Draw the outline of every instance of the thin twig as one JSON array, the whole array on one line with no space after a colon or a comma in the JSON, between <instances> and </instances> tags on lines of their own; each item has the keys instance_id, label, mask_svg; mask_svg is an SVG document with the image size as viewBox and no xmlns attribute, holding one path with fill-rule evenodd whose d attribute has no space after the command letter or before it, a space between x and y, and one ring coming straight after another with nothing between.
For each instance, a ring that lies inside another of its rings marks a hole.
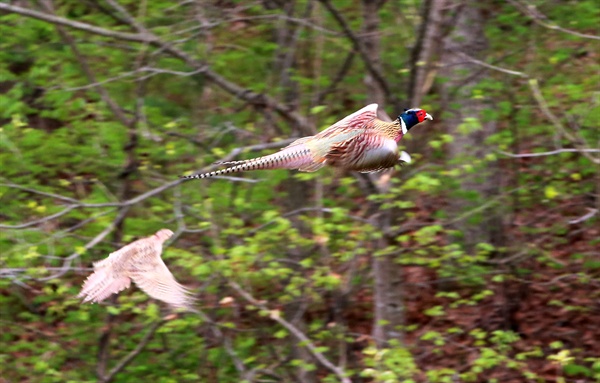
<instances>
[{"instance_id":1,"label":"thin twig","mask_svg":"<svg viewBox=\"0 0 600 383\"><path fill-rule=\"evenodd\" d=\"M126 20L130 26L137 30L140 34L153 36L153 39L149 43L159 48L165 52L184 61L187 65L198 70L202 70L206 78L219 86L224 90L258 108L271 108L278 112L281 116L295 124L304 131L310 131L310 127L308 121L302 116L291 110L285 105L278 102L266 94L256 93L248 89L243 88L227 80L213 71L204 63L199 62L183 51L173 46L172 43L166 43L155 36L142 25L137 22L125 9L113 0L107 0L112 6L120 12L122 17Z\"/></svg>"},{"instance_id":2,"label":"thin twig","mask_svg":"<svg viewBox=\"0 0 600 383\"><path fill-rule=\"evenodd\" d=\"M340 82L342 82L348 73L352 65L355 56L355 52L351 51L347 56L344 61L339 70L327 88L320 92L315 98L314 105L319 105L323 102L326 97L336 89Z\"/></svg>"},{"instance_id":3,"label":"thin twig","mask_svg":"<svg viewBox=\"0 0 600 383\"><path fill-rule=\"evenodd\" d=\"M103 383L109 383L115 378L116 374L123 370L138 354L140 354L152 339L155 333L160 327L166 323L166 320L161 319L149 326L148 330L144 336L133 350L126 355L116 366L111 369L107 375L101 377L100 380Z\"/></svg>"},{"instance_id":4,"label":"thin twig","mask_svg":"<svg viewBox=\"0 0 600 383\"><path fill-rule=\"evenodd\" d=\"M162 40L136 22L129 24L134 28L139 26L138 33L127 33L117 32L64 18L5 3L0 3L0 10L23 15L51 23L67 26L94 34L123 40L149 44L158 48L171 56L181 60L190 67L203 72L205 78L215 84L228 93L260 109L271 109L275 111L286 120L295 124L304 131L311 131L311 125L305 117L289 109L288 106L265 94L255 92L231 82L210 69L206 64L193 58L185 52ZM129 20L134 19L128 15ZM123 21L122 17L119 21Z\"/></svg>"},{"instance_id":5,"label":"thin twig","mask_svg":"<svg viewBox=\"0 0 600 383\"><path fill-rule=\"evenodd\" d=\"M269 312L269 318L278 323L285 328L301 342L304 347L326 368L335 374L342 383L351 383L351 381L348 377L346 372L341 368L336 366L323 355L306 335L291 323L281 317L279 310L271 310L264 304L255 299L252 295L244 290L236 283L230 280L228 284L241 296L248 302L262 310Z\"/></svg>"},{"instance_id":6,"label":"thin twig","mask_svg":"<svg viewBox=\"0 0 600 383\"><path fill-rule=\"evenodd\" d=\"M65 29L62 25L55 24L55 26L63 40L71 49L89 83L97 83L96 77L89 64L87 59L79 49L75 40ZM102 85L97 85L96 89L102 99L108 106L114 115L123 125L128 126L130 125L132 120L127 117L123 109L110 95L108 91ZM40 2L47 12L54 16L55 11L51 0L45 0Z\"/></svg>"},{"instance_id":7,"label":"thin twig","mask_svg":"<svg viewBox=\"0 0 600 383\"><path fill-rule=\"evenodd\" d=\"M347 22L344 18L331 3L329 0L317 0L324 5L338 23L346 35L350 40L354 47L361 57L364 63L366 68L380 86L388 99L394 99L393 95L385 78L379 69L373 64L372 60L360 39L356 35L352 30Z\"/></svg>"},{"instance_id":8,"label":"thin twig","mask_svg":"<svg viewBox=\"0 0 600 383\"><path fill-rule=\"evenodd\" d=\"M60 212L36 220L21 224L15 225L8 225L0 224L0 229L22 229L37 225L46 222L60 217L68 213L73 210L78 206L75 205L71 205L60 211Z\"/></svg>"},{"instance_id":9,"label":"thin twig","mask_svg":"<svg viewBox=\"0 0 600 383\"><path fill-rule=\"evenodd\" d=\"M534 157L547 156L554 155L562 153L582 153L586 152L591 153L600 153L600 149L582 149L567 148L563 149L558 149L551 151L535 153L524 153L516 154L503 151L499 150L495 151L501 154L513 158L521 158Z\"/></svg>"},{"instance_id":10,"label":"thin twig","mask_svg":"<svg viewBox=\"0 0 600 383\"><path fill-rule=\"evenodd\" d=\"M87 251L95 246L103 240L107 235L111 233L118 224L124 219L128 212L130 207L127 206L122 208L117 216L109 226L108 226L100 233L90 241L83 247L83 251L77 251L72 254L64 259L62 267L61 266L60 271L47 277L41 278L37 280L41 281L46 281L61 277L65 274L71 269L71 265L73 261L80 256L83 252Z\"/></svg>"},{"instance_id":11,"label":"thin twig","mask_svg":"<svg viewBox=\"0 0 600 383\"><path fill-rule=\"evenodd\" d=\"M188 311L194 313L199 316L202 320L210 325L210 328L214 335L223 342L223 346L225 350L232 360L237 370L243 378L241 379L246 379L246 375L248 374L248 370L243 361L239 357L235 351L231 342L231 339L227 337L219 327L219 324L215 322L205 314L202 310L196 309L188 309Z\"/></svg>"},{"instance_id":12,"label":"thin twig","mask_svg":"<svg viewBox=\"0 0 600 383\"><path fill-rule=\"evenodd\" d=\"M81 90L85 90L95 88L105 84L120 80L125 78L130 77L138 73L140 70L135 70L133 71L125 72L113 77L104 80L98 81L84 85L75 87L61 88L61 90L68 92L73 92Z\"/></svg>"},{"instance_id":13,"label":"thin twig","mask_svg":"<svg viewBox=\"0 0 600 383\"><path fill-rule=\"evenodd\" d=\"M204 29L206 30L214 28L224 24L230 25L237 22L241 22L257 20L265 20L273 19L277 21L281 20L281 21L298 24L333 36L340 36L341 34L336 31L330 30L319 25L312 23L306 19L292 17L284 14L269 14L265 15L259 15L227 18L217 21L208 22L188 29L191 31L197 29Z\"/></svg>"},{"instance_id":14,"label":"thin twig","mask_svg":"<svg viewBox=\"0 0 600 383\"><path fill-rule=\"evenodd\" d=\"M37 194L48 197L57 199L75 204L81 202L73 198L60 195L54 193L46 192L20 185L11 183L0 183L0 187L7 187L22 190L28 192Z\"/></svg>"},{"instance_id":15,"label":"thin twig","mask_svg":"<svg viewBox=\"0 0 600 383\"><path fill-rule=\"evenodd\" d=\"M512 4L528 17L532 19L536 23L539 25L552 30L556 30L565 33L573 35L579 37L589 39L600 40L600 36L586 34L575 31L561 27L551 22L549 18L537 10L536 6L532 4L522 3L518 1L512 0L507 0Z\"/></svg>"},{"instance_id":16,"label":"thin twig","mask_svg":"<svg viewBox=\"0 0 600 383\"><path fill-rule=\"evenodd\" d=\"M587 220L593 217L598 213L598 209L590 208L588 208L589 212L581 217L576 219L572 220L569 221L569 224L577 224Z\"/></svg>"},{"instance_id":17,"label":"thin twig","mask_svg":"<svg viewBox=\"0 0 600 383\"><path fill-rule=\"evenodd\" d=\"M479 65L486 68L501 72L507 74L520 77L529 79L530 76L522 72L511 70L494 65L485 62L477 59L466 54L462 52L457 52L457 54L469 62Z\"/></svg>"},{"instance_id":18,"label":"thin twig","mask_svg":"<svg viewBox=\"0 0 600 383\"><path fill-rule=\"evenodd\" d=\"M306 212L312 212L329 213L334 214L335 210L330 208L312 207L303 207L280 215L280 218L286 218L290 217ZM373 221L365 218L353 215L347 214L346 213L346 217L356 221L368 224L374 226ZM249 235L253 235L266 227L277 222L277 220L271 220L250 231Z\"/></svg>"},{"instance_id":19,"label":"thin twig","mask_svg":"<svg viewBox=\"0 0 600 383\"><path fill-rule=\"evenodd\" d=\"M44 21L54 24L67 26L76 29L102 36L114 38L121 40L137 42L152 42L156 37L152 35L147 35L139 33L131 33L119 32L110 30L84 23L49 14L18 6L6 3L0 3L0 11L4 11L18 14Z\"/></svg>"},{"instance_id":20,"label":"thin twig","mask_svg":"<svg viewBox=\"0 0 600 383\"><path fill-rule=\"evenodd\" d=\"M1 229L21 229L33 226L59 217L66 214L76 208L94 208L115 207L119 208L130 207L161 193L178 185L186 181L178 179L164 184L147 192L125 201L98 203L85 203L69 197L37 190L17 184L9 183L0 183L0 187L5 187L12 188L57 199L71 203L62 211L46 217L30 222L17 225L0 225ZM230 151L226 156L221 159L221 163L230 161L240 154L249 151L258 151L267 149L276 148L289 144L295 140L293 138L280 141L235 148ZM226 179L230 181L239 182L255 183L257 180L228 176L220 176L214 178ZM211 170L216 165L211 165L198 171L205 172Z\"/></svg>"},{"instance_id":21,"label":"thin twig","mask_svg":"<svg viewBox=\"0 0 600 383\"><path fill-rule=\"evenodd\" d=\"M596 158L590 154L588 148L581 147L580 142L581 140L576 137L570 132L566 128L561 122L559 118L552 112L539 87L539 83L537 79L530 76L526 73L507 69L492 65L476 59L462 52L458 52L457 54L472 63L497 71L511 75L520 77L528 80L528 84L535 100L543 113L552 123L556 129L562 133L573 145L578 147L578 151L587 158L596 164L600 164L600 159Z\"/></svg>"}]
</instances>

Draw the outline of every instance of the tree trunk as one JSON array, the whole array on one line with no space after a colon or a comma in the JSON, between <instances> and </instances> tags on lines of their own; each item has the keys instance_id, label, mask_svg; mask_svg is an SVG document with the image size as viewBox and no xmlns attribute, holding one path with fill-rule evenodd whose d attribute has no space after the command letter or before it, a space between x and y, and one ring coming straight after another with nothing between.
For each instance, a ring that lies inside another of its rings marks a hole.
<instances>
[{"instance_id":1,"label":"tree trunk","mask_svg":"<svg viewBox=\"0 0 600 383\"><path fill-rule=\"evenodd\" d=\"M474 1L469 1L457 10L456 18L446 22L454 24L454 28L444 40L443 63L442 75L449 80L442 86L442 100L446 114L444 121L454 140L449 146L449 157L459 163L467 161L477 168L477 172L462 174L460 184L461 192L475 192L478 198L452 198L450 210L453 217L481 205L497 194L500 186L500 175L496 163L489 163L481 161L491 150L485 143L486 138L497 131L496 121L483 121L482 111L489 105L490 101L474 93L475 88L486 76L486 70L469 62L463 54L482 60L487 44L484 29L486 13L482 5ZM503 234L501 216L496 212L488 210L482 213L480 222L459 221L455 228L462 232L466 248L471 251L477 243L485 242L501 246L503 240Z\"/></svg>"},{"instance_id":2,"label":"tree trunk","mask_svg":"<svg viewBox=\"0 0 600 383\"><path fill-rule=\"evenodd\" d=\"M446 29L444 21L449 0L425 0L422 5L422 21L411 55L411 73L407 89L407 99L410 100L410 104L403 106L407 108L422 107L423 96L428 93L433 86L440 67L440 58L443 47L443 34ZM417 127L418 131L411 134L410 139L401 141L408 153L418 153L427 158L431 158L431 148L428 143L432 136L434 124L427 124L429 126ZM434 109L433 114L437 121L440 116Z\"/></svg>"},{"instance_id":3,"label":"tree trunk","mask_svg":"<svg viewBox=\"0 0 600 383\"><path fill-rule=\"evenodd\" d=\"M390 339L401 339L399 328L404 322L404 310L401 285L401 267L394 261L392 256L381 256L372 258L372 264L374 283L374 307L375 315L372 335L379 347L384 347ZM363 34L362 43L375 68L381 71L381 60L379 28L380 24L379 11L385 2L380 0L363 0ZM378 103L382 109L379 117L383 119L390 119L383 111L385 103L385 92L367 71L364 79L369 103ZM378 227L384 232L389 228L392 215L390 210L380 211L378 204L373 203L370 210L375 214ZM385 173L381 175L371 175L372 186L378 192L383 192L389 188L390 175ZM377 248L385 248L390 244L387 238L383 238L377 243Z\"/></svg>"},{"instance_id":4,"label":"tree trunk","mask_svg":"<svg viewBox=\"0 0 600 383\"><path fill-rule=\"evenodd\" d=\"M380 46L380 42L379 29L380 25L379 10L385 2L381 0L362 0L363 20L362 32L364 36L362 39L362 44L368 54L370 60L375 68L381 71ZM381 108L385 103L385 91L378 83L368 71L366 71L364 81L367 91L369 102L379 104Z\"/></svg>"},{"instance_id":5,"label":"tree trunk","mask_svg":"<svg viewBox=\"0 0 600 383\"><path fill-rule=\"evenodd\" d=\"M411 63L411 76L408 89L410 101L410 107L419 107L422 101L423 97L433 85L433 80L437 72L439 53L441 47L443 28L442 29L443 11L445 6L446 0L425 0L423 3L422 16L422 20L417 40L412 50Z\"/></svg>"},{"instance_id":6,"label":"tree trunk","mask_svg":"<svg viewBox=\"0 0 600 383\"><path fill-rule=\"evenodd\" d=\"M275 36L278 46L273 65L273 86L278 86L281 91L280 97L290 110L297 110L300 104L298 83L291 76L293 70L297 65L297 47L298 38L303 27L283 20L279 23ZM313 181L300 181L294 178L291 172L284 184L288 197L286 201L286 208L290 211L305 207L310 204L312 185ZM307 328L304 317L307 306L300 299L285 305L284 316L301 331L305 332ZM299 345L297 340L291 337L291 358L302 361L306 364L315 364L316 362L306 347ZM300 383L313 383L317 381L316 370L308 369L301 365L294 368L293 374L296 381ZM285 15L290 18L297 17L297 1L287 1L278 3ZM309 255L302 249L296 248L288 251L287 257L294 261L290 264L295 265ZM290 219L293 225L301 232L306 232L306 227L302 221L294 217ZM292 125L292 136L300 136L312 133L303 130L300 126ZM301 18L308 18L312 9L312 3L308 3ZM298 266L290 266L294 270L299 271Z\"/></svg>"}]
</instances>

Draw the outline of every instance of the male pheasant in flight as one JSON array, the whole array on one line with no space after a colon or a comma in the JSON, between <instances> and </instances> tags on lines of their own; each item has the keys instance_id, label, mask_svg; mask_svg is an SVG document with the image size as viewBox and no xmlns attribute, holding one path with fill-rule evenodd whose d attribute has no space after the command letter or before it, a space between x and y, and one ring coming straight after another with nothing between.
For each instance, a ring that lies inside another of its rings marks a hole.
<instances>
[{"instance_id":1,"label":"male pheasant in flight","mask_svg":"<svg viewBox=\"0 0 600 383\"><path fill-rule=\"evenodd\" d=\"M272 169L297 169L301 171L312 172L321 168L326 165L347 170L362 172L374 172L392 167L399 163L398 143L407 132L414 126L426 120L434 120L424 109L415 108L406 110L392 122L383 121L377 118L377 104L370 104L334 124L323 131L313 136L300 138L274 154L247 160L227 162L221 164L230 166L224 169L201 174L181 176L185 179L198 179L251 170Z\"/></svg>"},{"instance_id":2,"label":"male pheasant in flight","mask_svg":"<svg viewBox=\"0 0 600 383\"><path fill-rule=\"evenodd\" d=\"M84 297L84 302L100 302L114 293L117 293L129 287L131 280L142 290L151 297L165 302L176 308L191 308L193 300L187 289L176 281L161 258L162 244L173 235L172 230L162 229L152 236L140 239L110 254L108 258L94 263L94 273L87 278L78 297Z\"/></svg>"}]
</instances>

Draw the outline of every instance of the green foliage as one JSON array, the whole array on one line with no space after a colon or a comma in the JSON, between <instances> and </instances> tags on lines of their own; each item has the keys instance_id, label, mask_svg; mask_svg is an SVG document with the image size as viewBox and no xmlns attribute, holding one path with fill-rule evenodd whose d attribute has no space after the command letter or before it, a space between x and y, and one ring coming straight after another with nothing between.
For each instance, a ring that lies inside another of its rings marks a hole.
<instances>
[{"instance_id":1,"label":"green foliage","mask_svg":"<svg viewBox=\"0 0 600 383\"><path fill-rule=\"evenodd\" d=\"M411 378L419 372L419 370L410 351L400 345L398 341L393 341L390 348L379 349L375 347L368 347L363 350L365 369L362 370L361 376L371 378L374 382L383 383L389 383L401 381L404 382L416 382Z\"/></svg>"},{"instance_id":2,"label":"green foliage","mask_svg":"<svg viewBox=\"0 0 600 383\"><path fill-rule=\"evenodd\" d=\"M595 147L598 133L598 67L594 42L537 25L510 4L488 4L486 62L528 74L530 80L493 70L469 90L464 102L482 102L480 116L464 115L455 132L443 128L457 106L443 104L439 91L449 79L437 77L421 106L435 115L437 125L415 128L405 140L415 161L393 174L388 190L376 194L364 188L365 179L324 169L316 173L268 171L236 176L255 183L229 179L205 180L174 186L130 206L123 224L96 242L121 212L117 205L224 158L236 148L306 134L259 97L250 103L228 93L205 73L153 46L110 38L64 27L77 46L77 54L53 24L9 13L0 15L0 199L3 230L0 234L0 313L3 378L9 381L52 382L95 382L101 336L107 339L107 372L138 347L153 324L164 320L142 350L114 379L119 382L240 382L239 362L259 381L282 381L301 371L327 383L340 381L332 372L297 351L305 346L272 319L275 314L299 326L319 351L331 362L345 361L349 376L375 382L490 382L504 374L516 380L559 381L600 379L600 360L590 350L598 346L584 336L598 298L597 215L571 224L597 207L598 168L589 158L575 151L536 157L512 158L504 153L544 153L561 148ZM263 94L305 117L319 130L369 101L364 62L357 55L340 84L334 80L353 44L340 30L336 20L318 4L297 0L292 16L263 2L211 2L199 10L187 3L118 1L150 31L232 83ZM171 312L133 286L102 306L83 304L75 297L92 264L124 244L164 227L185 230L167 246L162 257L181 283L197 292L199 308L217 325L222 337L201 316ZM387 2L380 11L381 67L396 98L404 99L412 73L410 59L421 21L422 2ZM396 330L404 336L377 348L371 335L376 319L374 259L398 265L406 325ZM564 3L539 3L540 10L559 26L588 33L596 27L597 6L592 0ZM90 3L69 0L55 4L58 16L129 34L134 30ZM354 31L361 31L364 14L356 1L332 1ZM504 229L504 240L471 239L469 230L490 226ZM567 134L553 124L532 93L530 85L533 80ZM261 310L227 287L227 280L234 280L270 309ZM141 116L134 128L118 120L100 86L126 117ZM476 150L454 150L465 138L484 136ZM479 188L497 170L500 185L489 193ZM270 151L239 153L236 160L266 154ZM336 90L320 99L318 93L334 85Z\"/></svg>"}]
</instances>

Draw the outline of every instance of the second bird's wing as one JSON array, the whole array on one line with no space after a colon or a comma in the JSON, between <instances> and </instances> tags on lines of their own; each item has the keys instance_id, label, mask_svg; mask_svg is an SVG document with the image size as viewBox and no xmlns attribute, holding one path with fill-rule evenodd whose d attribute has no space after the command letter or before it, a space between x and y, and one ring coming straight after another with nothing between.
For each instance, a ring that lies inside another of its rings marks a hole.
<instances>
[{"instance_id":1,"label":"second bird's wing","mask_svg":"<svg viewBox=\"0 0 600 383\"><path fill-rule=\"evenodd\" d=\"M83 297L85 302L100 302L115 293L122 291L130 286L130 279L126 273L126 269L128 260L137 250L134 242L109 255L106 259L94 263L94 271L86 280L78 297Z\"/></svg>"},{"instance_id":2,"label":"second bird's wing","mask_svg":"<svg viewBox=\"0 0 600 383\"><path fill-rule=\"evenodd\" d=\"M114 294L130 287L129 269L134 259L139 258L152 258L152 253L157 248L154 244L158 239L154 236L143 238L125 246L118 250L112 253L106 258L94 263L94 271L86 280L78 297L83 297L85 302L99 302Z\"/></svg>"},{"instance_id":3,"label":"second bird's wing","mask_svg":"<svg viewBox=\"0 0 600 383\"><path fill-rule=\"evenodd\" d=\"M143 270L134 270L130 275L136 285L151 297L167 303L175 307L184 308L191 308L193 303L193 299L187 288L177 282L170 271L160 257L156 257L150 262L145 264Z\"/></svg>"},{"instance_id":4,"label":"second bird's wing","mask_svg":"<svg viewBox=\"0 0 600 383\"><path fill-rule=\"evenodd\" d=\"M127 276L121 275L117 275L110 269L106 268L102 268L97 270L87 278L78 297L83 298L83 302L101 302L112 294L117 293L129 287L131 281Z\"/></svg>"}]
</instances>

